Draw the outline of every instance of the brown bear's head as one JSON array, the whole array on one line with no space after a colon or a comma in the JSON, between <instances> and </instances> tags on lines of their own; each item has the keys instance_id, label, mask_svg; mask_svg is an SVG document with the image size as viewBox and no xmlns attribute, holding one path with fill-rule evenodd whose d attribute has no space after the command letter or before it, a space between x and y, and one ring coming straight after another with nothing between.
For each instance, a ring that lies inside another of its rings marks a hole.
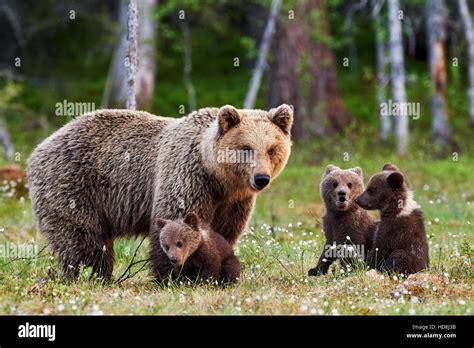
<instances>
[{"instance_id":1,"label":"brown bear's head","mask_svg":"<svg viewBox=\"0 0 474 348\"><path fill-rule=\"evenodd\" d=\"M191 212L186 215L184 219L175 221L163 219L158 219L158 225L161 229L160 234L160 245L172 264L176 266L183 266L187 260L198 248L202 239L202 233L199 227L199 218L195 213Z\"/></svg>"},{"instance_id":2,"label":"brown bear's head","mask_svg":"<svg viewBox=\"0 0 474 348\"><path fill-rule=\"evenodd\" d=\"M333 165L328 165L323 175L320 187L321 195L322 198L328 211L351 211L358 208L354 201L357 196L361 194L364 189L362 169L359 167L343 170Z\"/></svg>"},{"instance_id":3,"label":"brown bear's head","mask_svg":"<svg viewBox=\"0 0 474 348\"><path fill-rule=\"evenodd\" d=\"M238 186L241 192L255 193L269 186L272 180L277 177L285 166L290 154L291 145L290 132L293 121L293 109L289 106L285 104L269 111L255 110L238 110L232 106L228 105L219 109L214 126L210 128L207 144L212 152L207 151L211 158L211 166L214 170L225 182L229 186Z\"/></svg>"},{"instance_id":4,"label":"brown bear's head","mask_svg":"<svg viewBox=\"0 0 474 348\"><path fill-rule=\"evenodd\" d=\"M393 164L388 163L383 166L383 171L380 172L373 175L369 181L367 188L356 200L357 204L363 208L369 210L378 210L388 212L390 211L397 212L401 211L405 206L405 204L410 197L408 185L402 172Z\"/></svg>"}]
</instances>

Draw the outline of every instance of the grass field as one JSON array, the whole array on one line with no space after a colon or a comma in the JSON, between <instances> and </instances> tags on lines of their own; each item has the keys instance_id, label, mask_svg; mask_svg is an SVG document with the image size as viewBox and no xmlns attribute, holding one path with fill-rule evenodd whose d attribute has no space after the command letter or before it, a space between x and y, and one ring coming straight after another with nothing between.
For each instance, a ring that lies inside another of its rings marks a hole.
<instances>
[{"instance_id":1,"label":"grass field","mask_svg":"<svg viewBox=\"0 0 474 348\"><path fill-rule=\"evenodd\" d=\"M294 147L290 163L269 191L260 196L249 229L240 242L236 250L243 264L243 275L239 284L225 288L204 284L171 284L161 287L153 283L147 267L121 283L104 285L96 280L89 280L88 268L84 270L79 281L72 284L62 283L57 276L56 260L45 246L45 240L37 234L29 200L17 200L4 196L0 200L0 243L4 257L0 258L0 314L228 314L369 315L474 314L473 269L472 263L474 235L473 231L474 191L472 184L473 158L465 153L456 161L451 158L439 159L414 154L408 159L399 159L383 152L366 156L349 153L349 161L343 161L344 150L351 147L348 142L329 147L323 144L311 146L302 145ZM330 162L321 158L332 158L331 162L344 168L359 165L363 167L366 179L387 161L392 161L405 171L415 192L415 198L424 210L426 227L430 245L431 267L429 271L408 277L392 277L373 271L367 272L362 265L348 275L337 265L328 275L316 278L306 276L307 270L314 266L324 242L320 221L323 210L318 190L319 181L324 168ZM115 242L116 260L114 278L118 279L131 262L140 240L119 240ZM33 246L39 254L37 258L18 259L10 250L24 243ZM147 254L146 241L138 250L135 260L145 259ZM141 265L132 268L132 273L140 269Z\"/></svg>"}]
</instances>

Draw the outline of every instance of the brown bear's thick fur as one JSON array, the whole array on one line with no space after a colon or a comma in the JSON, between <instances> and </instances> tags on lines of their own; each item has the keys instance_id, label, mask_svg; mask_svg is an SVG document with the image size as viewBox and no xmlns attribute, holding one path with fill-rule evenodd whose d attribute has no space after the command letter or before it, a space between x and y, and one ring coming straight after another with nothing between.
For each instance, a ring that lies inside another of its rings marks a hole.
<instances>
[{"instance_id":1,"label":"brown bear's thick fur","mask_svg":"<svg viewBox=\"0 0 474 348\"><path fill-rule=\"evenodd\" d=\"M152 247L157 248L161 247L173 265L172 275L174 279L186 279L194 281L200 278L210 282L217 282L223 284L235 282L239 280L241 268L240 262L234 254L231 245L220 235L215 232L203 223L195 213L192 212L187 214L183 220L178 220L174 221L162 219L158 219L158 224L161 228L159 241L161 245ZM165 269L159 272L161 273L168 271L169 270ZM163 266L159 262L157 268Z\"/></svg>"},{"instance_id":2,"label":"brown bear's thick fur","mask_svg":"<svg viewBox=\"0 0 474 348\"><path fill-rule=\"evenodd\" d=\"M360 208L354 201L357 196L361 194L364 189L362 169L359 167L343 170L333 165L329 165L326 169L320 185L320 193L325 205L325 213L323 217L323 228L326 239L325 245L316 267L309 270L308 275L313 275L326 274L331 264L338 258L333 254L339 251L346 253L347 257L342 257L341 260L344 265L348 265L352 264L355 258L365 257L367 252L371 247L376 224L372 217L364 210ZM357 255L357 247L363 248L364 255ZM350 249L341 249L345 245Z\"/></svg>"},{"instance_id":3,"label":"brown bear's thick fur","mask_svg":"<svg viewBox=\"0 0 474 348\"><path fill-rule=\"evenodd\" d=\"M368 261L370 267L389 272L411 274L418 272L429 267L429 261L428 244L424 227L422 211L413 198L404 175L395 165L389 163L384 165L383 171L372 176L364 193L355 200L362 208L370 210L376 209L380 211L381 219L376 230L374 247L369 254Z\"/></svg>"},{"instance_id":4,"label":"brown bear's thick fur","mask_svg":"<svg viewBox=\"0 0 474 348\"><path fill-rule=\"evenodd\" d=\"M232 245L236 243L252 214L257 193L271 182L286 165L291 148L290 131L293 119L292 109L286 104L270 111L252 110L238 110L231 106L202 109L180 119L158 117L145 112L124 110L101 110L86 114L67 124L41 143L34 151L29 160L28 174L31 199L39 230L47 237L53 250L58 254L59 263L68 278L77 277L79 265L92 266L93 272L106 279L110 279L114 262L113 240L118 237L149 234L152 240L158 238L160 228L156 224L157 218L178 219L193 210L206 221ZM220 154L229 149L233 151L255 151L253 164L222 160ZM171 266L161 247L150 250L153 258ZM159 279L163 276L156 268L154 275Z\"/></svg>"}]
</instances>

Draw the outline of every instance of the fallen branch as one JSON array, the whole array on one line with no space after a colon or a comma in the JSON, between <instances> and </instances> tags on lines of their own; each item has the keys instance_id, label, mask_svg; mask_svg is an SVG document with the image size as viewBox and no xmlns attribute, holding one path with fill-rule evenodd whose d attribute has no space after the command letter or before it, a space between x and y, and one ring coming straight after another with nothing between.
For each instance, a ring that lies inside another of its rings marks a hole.
<instances>
[{"instance_id":1,"label":"fallen branch","mask_svg":"<svg viewBox=\"0 0 474 348\"><path fill-rule=\"evenodd\" d=\"M150 260L148 259L143 259L145 260L141 260L131 263L125 272L117 279L116 284L119 285L125 281L133 277L137 274L142 271L145 266L147 265ZM134 265L141 264L139 263L143 263L141 267L136 271L132 273L127 274Z\"/></svg>"},{"instance_id":2,"label":"fallen branch","mask_svg":"<svg viewBox=\"0 0 474 348\"><path fill-rule=\"evenodd\" d=\"M116 284L120 284L127 279L131 278L133 276L139 272L136 272L132 275L128 274L133 266L142 262L146 262L150 261L148 259L144 260L134 261L137 254L146 237L146 235L140 242L135 251L132 257L132 259L130 263L125 270L121 276L117 279ZM139 269L141 270L143 267Z\"/></svg>"}]
</instances>

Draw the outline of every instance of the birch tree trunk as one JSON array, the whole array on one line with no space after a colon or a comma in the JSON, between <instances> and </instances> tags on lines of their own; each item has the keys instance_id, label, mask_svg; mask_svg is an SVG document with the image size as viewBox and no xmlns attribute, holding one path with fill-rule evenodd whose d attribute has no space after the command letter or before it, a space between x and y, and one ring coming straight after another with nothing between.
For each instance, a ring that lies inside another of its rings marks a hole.
<instances>
[{"instance_id":1,"label":"birch tree trunk","mask_svg":"<svg viewBox=\"0 0 474 348\"><path fill-rule=\"evenodd\" d=\"M377 91L377 98L379 106L380 132L380 136L382 140L387 140L387 139L392 127L391 116L385 115L381 112L381 107L382 103L386 103L386 89L388 82L388 78L386 72L386 65L387 61L386 56L386 45L384 41L383 27L380 14L383 7L383 0L371 0L372 12L372 18L374 23L376 52L376 59Z\"/></svg>"},{"instance_id":2,"label":"birch tree trunk","mask_svg":"<svg viewBox=\"0 0 474 348\"><path fill-rule=\"evenodd\" d=\"M468 91L469 107L469 112L471 125L474 125L474 30L473 25L470 13L467 5L466 0L459 0L459 9L465 32L465 35L468 46L468 65L469 87Z\"/></svg>"},{"instance_id":3,"label":"birch tree trunk","mask_svg":"<svg viewBox=\"0 0 474 348\"><path fill-rule=\"evenodd\" d=\"M187 22L184 20L180 20L180 24L183 36L184 60L183 76L185 85L187 91L188 97L189 112L190 112L196 109L195 90L191 80L192 60L192 47L191 45L189 28Z\"/></svg>"},{"instance_id":4,"label":"birch tree trunk","mask_svg":"<svg viewBox=\"0 0 474 348\"><path fill-rule=\"evenodd\" d=\"M123 108L127 97L126 78L127 68L126 70L125 60L127 56L127 0L118 0L119 6L119 14L118 19L119 29L116 46L114 50L112 61L110 65L104 90L101 102L101 108L114 107L119 107Z\"/></svg>"},{"instance_id":5,"label":"birch tree trunk","mask_svg":"<svg viewBox=\"0 0 474 348\"><path fill-rule=\"evenodd\" d=\"M390 46L391 74L393 99L399 106L402 110L402 105L406 105L407 100L406 96L405 81L404 52L403 48L401 22L399 0L388 0L389 28L389 34L390 38L389 42ZM398 154L403 155L407 153L409 141L408 115L402 114L396 116L396 124L397 148Z\"/></svg>"},{"instance_id":6,"label":"birch tree trunk","mask_svg":"<svg viewBox=\"0 0 474 348\"><path fill-rule=\"evenodd\" d=\"M264 70L266 66L266 59L270 44L275 28L275 22L281 6L281 0L273 0L272 2L270 14L266 25L264 33L259 50L256 65L254 69L247 94L245 98L244 105L244 109L250 109L254 107L255 102L261 82L262 75Z\"/></svg>"},{"instance_id":7,"label":"birch tree trunk","mask_svg":"<svg viewBox=\"0 0 474 348\"><path fill-rule=\"evenodd\" d=\"M3 144L7 158L10 160L13 158L14 150L14 148L9 135L6 129L2 126L0 126L0 141Z\"/></svg>"},{"instance_id":8,"label":"birch tree trunk","mask_svg":"<svg viewBox=\"0 0 474 348\"><path fill-rule=\"evenodd\" d=\"M451 144L451 131L448 124L448 112L446 100L447 75L446 70L446 58L445 51L447 11L445 5L444 0L428 0L426 4L426 31L428 39L428 51L431 81L434 88L434 92L431 98L432 120L432 134L436 142L446 145Z\"/></svg>"},{"instance_id":9,"label":"birch tree trunk","mask_svg":"<svg viewBox=\"0 0 474 348\"><path fill-rule=\"evenodd\" d=\"M155 85L156 57L155 53L156 49L155 40L156 28L153 16L156 6L156 0L140 0L138 3L138 10L140 13L140 17L138 20L138 64L136 80L136 97L138 109L151 111Z\"/></svg>"},{"instance_id":10,"label":"birch tree trunk","mask_svg":"<svg viewBox=\"0 0 474 348\"><path fill-rule=\"evenodd\" d=\"M136 110L136 77L138 62L138 46L137 41L138 21L138 17L137 0L130 0L128 8L128 21L127 25L128 29L128 33L127 37L128 43L127 68L127 97L126 108L130 110Z\"/></svg>"}]
</instances>

